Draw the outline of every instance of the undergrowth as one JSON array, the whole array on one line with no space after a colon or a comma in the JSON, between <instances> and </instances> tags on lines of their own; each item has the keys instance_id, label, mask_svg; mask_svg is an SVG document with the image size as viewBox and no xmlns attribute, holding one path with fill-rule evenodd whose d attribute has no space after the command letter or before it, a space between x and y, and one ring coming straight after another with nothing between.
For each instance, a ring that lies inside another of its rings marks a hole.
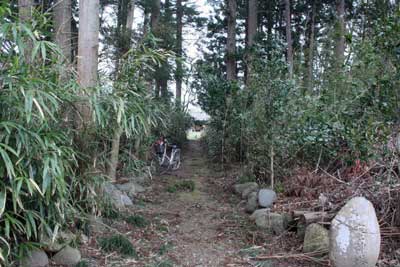
<instances>
[{"instance_id":1,"label":"undergrowth","mask_svg":"<svg viewBox=\"0 0 400 267\"><path fill-rule=\"evenodd\" d=\"M184 181L179 181L174 183L174 184L167 187L167 192L172 193L176 193L174 192L180 191L193 192L195 189L195 182L191 180L182 180Z\"/></svg>"},{"instance_id":2,"label":"undergrowth","mask_svg":"<svg viewBox=\"0 0 400 267\"><path fill-rule=\"evenodd\" d=\"M146 227L149 223L143 216L139 215L131 215L127 217L126 216L125 221L128 223L136 227L142 228Z\"/></svg>"},{"instance_id":3,"label":"undergrowth","mask_svg":"<svg viewBox=\"0 0 400 267\"><path fill-rule=\"evenodd\" d=\"M112 236L99 238L98 242L101 249L106 252L117 252L125 256L131 256L136 257L138 256L136 250L130 241L125 236L121 235L114 235Z\"/></svg>"}]
</instances>

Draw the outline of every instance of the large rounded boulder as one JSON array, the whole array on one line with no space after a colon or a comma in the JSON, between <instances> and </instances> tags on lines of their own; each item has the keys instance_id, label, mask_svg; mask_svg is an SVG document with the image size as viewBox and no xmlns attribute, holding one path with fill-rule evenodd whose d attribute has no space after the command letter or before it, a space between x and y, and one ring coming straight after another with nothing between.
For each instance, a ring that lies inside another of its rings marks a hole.
<instances>
[{"instance_id":1,"label":"large rounded boulder","mask_svg":"<svg viewBox=\"0 0 400 267\"><path fill-rule=\"evenodd\" d=\"M348 202L338 213L332 221L330 233L330 257L332 265L336 267L375 267L379 256L381 239L379 225L373 205L368 200L363 197L355 197Z\"/></svg>"},{"instance_id":2,"label":"large rounded boulder","mask_svg":"<svg viewBox=\"0 0 400 267\"><path fill-rule=\"evenodd\" d=\"M276 201L277 197L276 193L274 191L270 189L261 189L258 193L258 201L260 206L266 208L268 208L272 206L275 201Z\"/></svg>"}]
</instances>

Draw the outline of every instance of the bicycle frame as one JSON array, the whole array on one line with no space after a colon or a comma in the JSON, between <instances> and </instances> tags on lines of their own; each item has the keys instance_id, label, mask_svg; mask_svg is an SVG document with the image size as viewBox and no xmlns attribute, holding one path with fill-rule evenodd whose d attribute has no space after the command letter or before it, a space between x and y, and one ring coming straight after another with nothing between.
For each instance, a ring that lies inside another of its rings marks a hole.
<instances>
[{"instance_id":1,"label":"bicycle frame","mask_svg":"<svg viewBox=\"0 0 400 267\"><path fill-rule=\"evenodd\" d=\"M167 168L167 170L171 168L171 166L174 171L180 167L180 149L175 147L172 148L171 154L169 157L167 151L167 146L165 146L162 155L158 154L157 153L157 157L159 166L166 166ZM179 157L177 160L177 155L179 155Z\"/></svg>"}]
</instances>

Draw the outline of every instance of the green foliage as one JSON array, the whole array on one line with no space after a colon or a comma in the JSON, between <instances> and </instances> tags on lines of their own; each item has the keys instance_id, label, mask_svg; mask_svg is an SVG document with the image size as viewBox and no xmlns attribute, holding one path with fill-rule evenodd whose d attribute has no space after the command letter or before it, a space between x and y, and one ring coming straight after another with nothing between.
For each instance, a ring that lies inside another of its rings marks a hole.
<instances>
[{"instance_id":1,"label":"green foliage","mask_svg":"<svg viewBox=\"0 0 400 267\"><path fill-rule=\"evenodd\" d=\"M107 216L115 216L112 209L96 192L100 192L104 181L103 175L109 155L109 142L112 138L116 129L121 129L123 144L135 143L138 139L143 146L149 146L144 140L163 119L164 115L158 104L148 94L147 88L139 72L151 69L164 52L141 47L127 52L121 60L119 73L112 89L105 87L92 88L83 93L76 82L76 77L61 65L61 52L56 45L48 41L48 21L38 13L32 26L19 23L10 8L11 4L3 1L0 5L0 42L2 46L0 76L0 235L0 261L7 263L15 257L30 244L38 240L39 234L43 232L51 236L80 213L103 213ZM84 131L76 126L81 117L74 104L80 104L85 103L92 112L93 121L85 123L92 126ZM137 172L144 168L144 163L136 162ZM29 49L28 44L32 44L33 49Z\"/></svg>"},{"instance_id":2,"label":"green foliage","mask_svg":"<svg viewBox=\"0 0 400 267\"><path fill-rule=\"evenodd\" d=\"M159 255L163 255L167 253L168 251L172 249L173 245L173 244L169 242L165 242L167 243L162 244L159 250Z\"/></svg>"},{"instance_id":3,"label":"green foliage","mask_svg":"<svg viewBox=\"0 0 400 267\"><path fill-rule=\"evenodd\" d=\"M143 216L139 215L131 215L126 218L125 219L126 222L136 227L142 228L146 227L149 223Z\"/></svg>"},{"instance_id":4,"label":"green foliage","mask_svg":"<svg viewBox=\"0 0 400 267\"><path fill-rule=\"evenodd\" d=\"M79 263L74 266L77 267L89 267L90 266L88 262L86 261L80 261Z\"/></svg>"},{"instance_id":5,"label":"green foliage","mask_svg":"<svg viewBox=\"0 0 400 267\"><path fill-rule=\"evenodd\" d=\"M50 233L59 228L69 207L68 198L68 182L70 178L75 176L75 169L77 165L77 154L70 144L72 131L63 123L65 104L73 99L77 88L73 83L60 84L58 70L63 68L57 63L60 55L57 47L49 42L38 38L31 28L26 25L13 22L1 14L0 19L0 43L9 45L1 50L0 61L2 61L0 91L0 207L0 233L3 243L19 243L38 239L39 231ZM18 246L12 246L13 251L2 249L2 258L6 261L10 253L18 253ZM33 50L28 52L26 45L27 41L32 44ZM10 12L7 7L1 6L0 11L4 13ZM29 63L32 59L38 62L34 66Z\"/></svg>"},{"instance_id":6,"label":"green foliage","mask_svg":"<svg viewBox=\"0 0 400 267\"><path fill-rule=\"evenodd\" d=\"M166 112L168 115L166 121L165 131L165 135L169 140L169 142L176 144L181 147L185 143L187 138L186 131L190 128L192 119L188 113L178 108L175 107L170 109L170 110Z\"/></svg>"},{"instance_id":7,"label":"green foliage","mask_svg":"<svg viewBox=\"0 0 400 267\"><path fill-rule=\"evenodd\" d=\"M179 181L174 183L174 184L167 187L167 192L172 193L174 193L178 191L182 191L193 192L195 189L195 182L191 180L182 180L184 181Z\"/></svg>"},{"instance_id":8,"label":"green foliage","mask_svg":"<svg viewBox=\"0 0 400 267\"><path fill-rule=\"evenodd\" d=\"M240 83L226 84L223 70L220 66L221 62L216 61L218 50L214 50L196 65L196 79L193 85L197 90L200 104L211 116L206 138L210 158L222 162L241 162L249 170L245 177L255 175L257 179L266 180L271 176L271 160L273 156L276 178L288 174L287 170L297 163L315 166L338 168L351 164L356 160L368 160L381 157L384 152L388 137L393 131L393 126L398 124L399 96L399 57L398 40L400 25L397 13L377 21L372 34L365 39L353 38L348 45L352 53L351 58L339 72L328 59L322 62L320 79L316 80L313 88L304 88L302 82L295 77L292 81L287 78L287 65L284 56L286 48L278 42L270 44L271 48L267 51L263 40L259 40L259 45L254 47L251 82L244 90L240 88ZM332 57L330 50L326 48L324 59Z\"/></svg>"},{"instance_id":9,"label":"green foliage","mask_svg":"<svg viewBox=\"0 0 400 267\"><path fill-rule=\"evenodd\" d=\"M131 242L125 236L121 235L114 235L112 236L99 238L98 242L101 249L106 252L117 252L121 254L121 255L128 256L136 257L138 256L136 251Z\"/></svg>"}]
</instances>

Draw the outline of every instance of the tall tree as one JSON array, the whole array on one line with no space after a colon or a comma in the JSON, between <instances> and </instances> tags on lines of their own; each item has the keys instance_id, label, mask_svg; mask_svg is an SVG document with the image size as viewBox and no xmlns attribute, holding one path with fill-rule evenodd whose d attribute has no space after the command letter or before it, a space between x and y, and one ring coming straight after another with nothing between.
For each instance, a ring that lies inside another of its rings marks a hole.
<instances>
[{"instance_id":1,"label":"tall tree","mask_svg":"<svg viewBox=\"0 0 400 267\"><path fill-rule=\"evenodd\" d=\"M133 26L135 11L135 0L130 0L128 4L127 19L126 28L131 34L132 28L133 30Z\"/></svg>"},{"instance_id":2,"label":"tall tree","mask_svg":"<svg viewBox=\"0 0 400 267\"><path fill-rule=\"evenodd\" d=\"M79 2L79 25L78 48L78 64L77 68L78 72L78 83L83 89L97 86L98 55L99 39L99 0L84 0ZM91 113L87 103L84 103L79 106L79 111L81 112L83 123L79 126L84 126L90 122L91 118Z\"/></svg>"},{"instance_id":3,"label":"tall tree","mask_svg":"<svg viewBox=\"0 0 400 267\"><path fill-rule=\"evenodd\" d=\"M337 65L338 69L344 63L345 41L345 30L346 32L345 23L345 0L336 0L336 17L337 15L336 22L336 37L335 54L335 58Z\"/></svg>"},{"instance_id":4,"label":"tall tree","mask_svg":"<svg viewBox=\"0 0 400 267\"><path fill-rule=\"evenodd\" d=\"M71 64L72 58L72 30L71 26L72 12L71 0L63 0L55 2L54 9L53 8L54 34L55 41L61 49L65 62L67 66Z\"/></svg>"},{"instance_id":5,"label":"tall tree","mask_svg":"<svg viewBox=\"0 0 400 267\"><path fill-rule=\"evenodd\" d=\"M236 24L236 19L237 5L236 0L227 0L227 37L226 48L227 46L226 66L227 80L232 81L236 80Z\"/></svg>"},{"instance_id":6,"label":"tall tree","mask_svg":"<svg viewBox=\"0 0 400 267\"><path fill-rule=\"evenodd\" d=\"M182 0L176 0L176 21L177 19L176 28L177 32L176 33L176 54L177 58L176 63L176 71L175 75L176 83L176 104L179 108L180 107L181 101L182 85L183 69L182 59L183 53L182 45L183 41L183 11Z\"/></svg>"},{"instance_id":7,"label":"tall tree","mask_svg":"<svg viewBox=\"0 0 400 267\"><path fill-rule=\"evenodd\" d=\"M120 0L117 5L118 5L117 18L117 27L115 39L116 45L116 57L115 82L119 79L120 65L121 67L120 61L123 57L129 50L131 46L131 34L133 25L134 11L134 0ZM111 180L117 180L117 169L119 158L120 142L122 133L122 129L118 126L114 130L114 134L111 142L111 146L110 159L108 169L108 175ZM116 90L115 86L113 90Z\"/></svg>"},{"instance_id":8,"label":"tall tree","mask_svg":"<svg viewBox=\"0 0 400 267\"><path fill-rule=\"evenodd\" d=\"M246 84L248 85L250 82L252 71L251 72L252 56L252 50L257 32L258 19L258 15L257 0L248 0L248 4L247 33L247 38L246 42L247 48L249 52L247 58L247 67Z\"/></svg>"},{"instance_id":9,"label":"tall tree","mask_svg":"<svg viewBox=\"0 0 400 267\"><path fill-rule=\"evenodd\" d=\"M291 24L291 17L290 0L284 0L285 4L285 13L286 31L287 51L287 59L289 67L289 77L292 78L293 76L293 47L292 43Z\"/></svg>"},{"instance_id":10,"label":"tall tree","mask_svg":"<svg viewBox=\"0 0 400 267\"><path fill-rule=\"evenodd\" d=\"M19 18L21 23L30 24L32 24L32 20L34 5L34 0L18 0L18 6ZM29 53L32 51L33 47L32 41L28 39L25 44L26 44L25 51L24 51L26 63L27 61L28 65L31 61L31 56Z\"/></svg>"},{"instance_id":11,"label":"tall tree","mask_svg":"<svg viewBox=\"0 0 400 267\"><path fill-rule=\"evenodd\" d=\"M151 23L151 29L153 33L156 32L159 25L160 16L161 2L160 0L150 0L152 1L151 12L151 20L150 25Z\"/></svg>"},{"instance_id":12,"label":"tall tree","mask_svg":"<svg viewBox=\"0 0 400 267\"><path fill-rule=\"evenodd\" d=\"M306 34L306 38L305 61L305 66L304 83L305 87L311 90L313 85L313 71L314 63L313 65L314 60L315 38L315 29L316 7L316 0L312 0L311 3L311 9L309 15L307 26Z\"/></svg>"},{"instance_id":13,"label":"tall tree","mask_svg":"<svg viewBox=\"0 0 400 267\"><path fill-rule=\"evenodd\" d=\"M31 22L34 5L34 0L18 0L18 4L19 18L21 22L27 23Z\"/></svg>"}]
</instances>

